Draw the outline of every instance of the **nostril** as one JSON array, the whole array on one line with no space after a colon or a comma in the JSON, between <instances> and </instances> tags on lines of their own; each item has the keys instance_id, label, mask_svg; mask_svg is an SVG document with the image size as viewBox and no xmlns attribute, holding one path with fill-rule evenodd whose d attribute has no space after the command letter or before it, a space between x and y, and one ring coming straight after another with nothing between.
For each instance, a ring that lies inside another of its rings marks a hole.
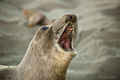
<instances>
[{"instance_id":1,"label":"nostril","mask_svg":"<svg viewBox=\"0 0 120 80\"><path fill-rule=\"evenodd\" d=\"M69 15L71 21L73 18L70 14L70 17Z\"/></svg>"},{"instance_id":2,"label":"nostril","mask_svg":"<svg viewBox=\"0 0 120 80\"><path fill-rule=\"evenodd\" d=\"M72 22L76 22L77 20L77 16L73 14L68 14L64 16L65 22L71 21Z\"/></svg>"}]
</instances>

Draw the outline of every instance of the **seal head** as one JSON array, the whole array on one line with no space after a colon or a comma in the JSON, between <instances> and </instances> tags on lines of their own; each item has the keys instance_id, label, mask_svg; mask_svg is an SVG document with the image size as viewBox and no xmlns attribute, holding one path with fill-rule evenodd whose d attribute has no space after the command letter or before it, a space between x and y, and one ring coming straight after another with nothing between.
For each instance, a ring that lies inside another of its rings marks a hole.
<instances>
[{"instance_id":1,"label":"seal head","mask_svg":"<svg viewBox=\"0 0 120 80\"><path fill-rule=\"evenodd\" d=\"M74 45L75 41L77 37L77 16L73 14L67 14L57 19L52 25L44 26L39 29L37 33L36 40L37 40L39 39L41 43L41 38L44 38L41 36L44 36L49 39L45 39L42 41L45 41L46 45L49 44L57 46L58 49L63 51L66 52L75 52ZM46 46L46 50L48 48L50 48Z\"/></svg>"}]
</instances>

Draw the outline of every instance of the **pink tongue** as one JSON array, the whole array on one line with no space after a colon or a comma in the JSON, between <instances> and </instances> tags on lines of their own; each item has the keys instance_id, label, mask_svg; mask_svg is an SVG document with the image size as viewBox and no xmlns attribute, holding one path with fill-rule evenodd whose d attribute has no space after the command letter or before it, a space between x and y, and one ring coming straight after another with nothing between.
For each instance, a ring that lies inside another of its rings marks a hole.
<instances>
[{"instance_id":1,"label":"pink tongue","mask_svg":"<svg viewBox=\"0 0 120 80\"><path fill-rule=\"evenodd\" d=\"M67 50L68 50L70 46L69 47L69 42L68 42L64 40L61 42L62 47L66 49Z\"/></svg>"},{"instance_id":2,"label":"pink tongue","mask_svg":"<svg viewBox=\"0 0 120 80\"><path fill-rule=\"evenodd\" d=\"M69 48L69 43L67 42L65 42L64 45L63 45L66 50L70 49Z\"/></svg>"}]
</instances>

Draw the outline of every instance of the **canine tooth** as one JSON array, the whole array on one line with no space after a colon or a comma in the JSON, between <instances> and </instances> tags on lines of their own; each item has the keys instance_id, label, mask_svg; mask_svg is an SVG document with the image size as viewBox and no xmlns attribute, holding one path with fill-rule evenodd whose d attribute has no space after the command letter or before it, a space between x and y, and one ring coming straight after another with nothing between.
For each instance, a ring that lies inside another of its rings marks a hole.
<instances>
[{"instance_id":1,"label":"canine tooth","mask_svg":"<svg viewBox=\"0 0 120 80\"><path fill-rule=\"evenodd\" d=\"M70 30L73 30L71 27Z\"/></svg>"},{"instance_id":2,"label":"canine tooth","mask_svg":"<svg viewBox=\"0 0 120 80\"><path fill-rule=\"evenodd\" d=\"M71 36L73 37L74 32L73 30Z\"/></svg>"}]
</instances>

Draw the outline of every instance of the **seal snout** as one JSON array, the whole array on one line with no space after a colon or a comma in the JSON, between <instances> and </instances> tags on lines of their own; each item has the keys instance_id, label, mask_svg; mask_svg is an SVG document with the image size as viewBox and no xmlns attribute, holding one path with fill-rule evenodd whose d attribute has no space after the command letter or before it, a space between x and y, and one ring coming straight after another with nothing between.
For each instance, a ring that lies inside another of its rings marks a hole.
<instances>
[{"instance_id":1,"label":"seal snout","mask_svg":"<svg viewBox=\"0 0 120 80\"><path fill-rule=\"evenodd\" d=\"M73 45L75 40L76 40L75 37L77 34L77 16L74 14L66 14L56 20L54 24L53 22L53 30L55 38L56 43L59 44L60 48L61 48L65 51L73 51L74 49Z\"/></svg>"},{"instance_id":2,"label":"seal snout","mask_svg":"<svg viewBox=\"0 0 120 80\"><path fill-rule=\"evenodd\" d=\"M77 16L73 14L65 14L67 15L63 15L66 17L65 22L70 22L68 21L72 22L76 22L77 20Z\"/></svg>"}]
</instances>

